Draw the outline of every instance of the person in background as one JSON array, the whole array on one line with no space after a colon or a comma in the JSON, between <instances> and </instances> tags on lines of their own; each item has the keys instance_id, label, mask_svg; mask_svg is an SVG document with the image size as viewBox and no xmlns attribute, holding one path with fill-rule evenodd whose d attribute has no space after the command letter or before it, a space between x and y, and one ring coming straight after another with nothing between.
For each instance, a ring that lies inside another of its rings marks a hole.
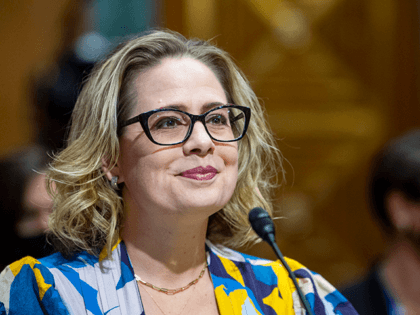
<instances>
[{"instance_id":1,"label":"person in background","mask_svg":"<svg viewBox=\"0 0 420 315\"><path fill-rule=\"evenodd\" d=\"M248 220L249 210L260 205L273 215L273 206L270 197L277 186L273 181L279 170L282 176L281 157L266 121L263 109L245 77L226 52L203 40L188 40L176 32L155 30L124 42L105 59L95 66L83 88L73 111L71 128L65 149L55 156L48 173L54 205L48 226L58 253L38 260L29 256L6 267L0 277L0 314L106 314L110 315L123 314L303 314L305 310L286 269L281 263L243 254L230 248L256 242L260 239L252 230ZM310 303L314 315L357 314L349 302L320 275L289 259L289 263L299 282L299 286Z\"/></svg>"},{"instance_id":2,"label":"person in background","mask_svg":"<svg viewBox=\"0 0 420 315\"><path fill-rule=\"evenodd\" d=\"M358 312L363 315L386 314L420 314L420 130L414 130L390 141L373 159L369 184L369 196L373 213L383 228L388 240L388 247L385 253L371 269L368 275L360 281L342 289L342 293L350 300Z\"/></svg>"},{"instance_id":3,"label":"person in background","mask_svg":"<svg viewBox=\"0 0 420 315\"><path fill-rule=\"evenodd\" d=\"M53 253L53 248L46 240L46 235L48 216L52 210L52 198L47 194L46 186L45 169L46 168L48 157L45 149L39 146L33 146L23 148L16 152L11 153L0 161L0 234L3 241L2 248L2 253L0 256L0 269L2 270L9 264L16 260L28 255L39 258L49 255Z\"/></svg>"}]
</instances>

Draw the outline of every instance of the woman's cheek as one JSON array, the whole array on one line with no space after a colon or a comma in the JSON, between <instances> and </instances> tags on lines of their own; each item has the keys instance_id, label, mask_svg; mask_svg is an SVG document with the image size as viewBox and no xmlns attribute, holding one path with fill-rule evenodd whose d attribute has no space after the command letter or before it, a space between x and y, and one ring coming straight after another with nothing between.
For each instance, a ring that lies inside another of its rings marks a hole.
<instances>
[{"instance_id":1,"label":"woman's cheek","mask_svg":"<svg viewBox=\"0 0 420 315\"><path fill-rule=\"evenodd\" d=\"M230 167L233 166L237 168L238 166L238 149L236 143L232 144L234 145L226 145L225 143L221 149L220 155L223 160L226 167Z\"/></svg>"}]
</instances>

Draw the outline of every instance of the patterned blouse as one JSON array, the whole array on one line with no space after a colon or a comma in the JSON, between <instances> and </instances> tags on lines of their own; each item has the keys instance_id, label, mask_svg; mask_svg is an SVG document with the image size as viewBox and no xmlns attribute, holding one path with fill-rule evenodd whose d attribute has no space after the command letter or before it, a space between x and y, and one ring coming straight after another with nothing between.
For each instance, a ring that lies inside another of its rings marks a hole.
<instances>
[{"instance_id":1,"label":"patterned blouse","mask_svg":"<svg viewBox=\"0 0 420 315\"><path fill-rule=\"evenodd\" d=\"M26 257L6 267L0 275L0 315L13 314L26 314L39 315L50 314L59 315L104 314L108 315L145 314L141 298L124 242L119 241L112 250L112 260L104 259L107 255L105 250L97 257L83 252L69 261L59 253L37 260L31 257ZM208 241L206 243L208 267L213 283L220 315L243 314L251 315L288 314L306 314L297 292L285 269L279 261L271 261L243 254L219 245L214 245ZM299 284L310 304L315 315L329 314L348 315L358 314L352 306L335 288L319 275L312 272L297 262L287 258L288 263L298 280Z\"/></svg>"}]
</instances>

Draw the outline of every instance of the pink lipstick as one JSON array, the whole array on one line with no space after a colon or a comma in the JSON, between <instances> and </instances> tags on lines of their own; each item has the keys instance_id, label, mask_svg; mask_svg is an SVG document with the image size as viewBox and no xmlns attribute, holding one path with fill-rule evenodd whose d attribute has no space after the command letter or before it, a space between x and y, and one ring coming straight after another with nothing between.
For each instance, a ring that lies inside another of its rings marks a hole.
<instances>
[{"instance_id":1,"label":"pink lipstick","mask_svg":"<svg viewBox=\"0 0 420 315\"><path fill-rule=\"evenodd\" d=\"M217 171L214 167L210 166L204 167L201 166L185 171L181 173L181 176L192 179L202 181L206 180L210 180L216 176L217 172Z\"/></svg>"}]
</instances>

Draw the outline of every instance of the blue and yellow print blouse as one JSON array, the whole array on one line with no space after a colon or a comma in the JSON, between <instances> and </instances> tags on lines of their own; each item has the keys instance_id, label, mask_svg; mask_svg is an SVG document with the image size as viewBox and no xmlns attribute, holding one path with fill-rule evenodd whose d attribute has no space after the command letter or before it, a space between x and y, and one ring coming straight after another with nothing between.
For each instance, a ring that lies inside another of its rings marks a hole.
<instances>
[{"instance_id":1,"label":"blue and yellow print blouse","mask_svg":"<svg viewBox=\"0 0 420 315\"><path fill-rule=\"evenodd\" d=\"M58 315L103 315L145 314L134 274L124 243L120 241L112 250L112 260L104 259L106 252L97 257L86 253L81 253L71 260L67 260L59 253L37 260L28 256L6 267L0 275L0 315L24 314L39 315L51 314ZM219 245L214 245L207 241L208 267L213 283L220 315L237 315L306 314L294 286L285 269L279 261L271 261L243 254ZM319 275L314 273L295 261L288 259L290 267L296 276L299 284L316 315L352 315L357 313L352 306L335 288ZM102 261L103 269L98 263Z\"/></svg>"}]
</instances>

